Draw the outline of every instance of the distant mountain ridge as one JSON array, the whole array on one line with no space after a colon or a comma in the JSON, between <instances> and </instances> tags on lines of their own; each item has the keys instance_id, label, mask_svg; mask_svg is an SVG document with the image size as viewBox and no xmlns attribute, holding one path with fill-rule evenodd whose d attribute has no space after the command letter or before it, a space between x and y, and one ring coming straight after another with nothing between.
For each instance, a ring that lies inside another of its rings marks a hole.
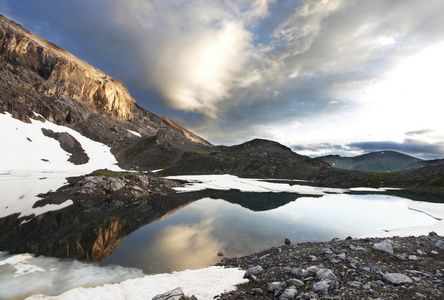
<instances>
[{"instance_id":1,"label":"distant mountain ridge","mask_svg":"<svg viewBox=\"0 0 444 300\"><path fill-rule=\"evenodd\" d=\"M342 157L338 155L330 155L318 157L320 159L328 163L337 168L351 170L357 170L379 172L385 172L390 171L390 172L403 170L412 165L422 162L424 160L394 151L380 151L378 152L373 152L353 157Z\"/></svg>"}]
</instances>

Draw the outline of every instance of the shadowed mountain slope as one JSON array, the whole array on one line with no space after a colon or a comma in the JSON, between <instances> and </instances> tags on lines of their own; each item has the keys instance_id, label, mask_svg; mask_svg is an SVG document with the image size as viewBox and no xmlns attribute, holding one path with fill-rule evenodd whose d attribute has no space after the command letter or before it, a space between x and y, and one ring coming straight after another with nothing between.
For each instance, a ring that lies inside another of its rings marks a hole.
<instances>
[{"instance_id":1,"label":"shadowed mountain slope","mask_svg":"<svg viewBox=\"0 0 444 300\"><path fill-rule=\"evenodd\" d=\"M411 156L394 151L382 151L378 152L374 152L354 157L342 157L338 155L331 155L319 157L318 158L328 163L337 168L351 170L357 170L378 172L393 171L399 171L414 163L422 161L422 160Z\"/></svg>"}]
</instances>

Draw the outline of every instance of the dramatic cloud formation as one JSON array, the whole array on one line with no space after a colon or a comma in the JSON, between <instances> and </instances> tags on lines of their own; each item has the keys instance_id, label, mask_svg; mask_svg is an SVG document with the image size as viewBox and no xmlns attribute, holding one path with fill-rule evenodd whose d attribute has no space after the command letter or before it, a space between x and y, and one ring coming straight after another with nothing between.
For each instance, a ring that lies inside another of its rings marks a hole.
<instances>
[{"instance_id":1,"label":"dramatic cloud formation","mask_svg":"<svg viewBox=\"0 0 444 300\"><path fill-rule=\"evenodd\" d=\"M377 143L384 140L403 146L408 138L404 133L430 128L435 131L435 139L416 144L417 152L424 156L444 156L441 145L444 135L439 114L444 93L440 81L440 73L444 66L444 17L444 2L439 0L380 0L364 1L342 0L239 0L168 0L139 0L55 1L8 0L0 2L0 12L124 82L141 105L159 114L167 116L215 143L233 144L257 137L273 139L315 156L321 148L325 152L354 153L371 149L367 147L349 146L355 143Z\"/></svg>"}]
</instances>

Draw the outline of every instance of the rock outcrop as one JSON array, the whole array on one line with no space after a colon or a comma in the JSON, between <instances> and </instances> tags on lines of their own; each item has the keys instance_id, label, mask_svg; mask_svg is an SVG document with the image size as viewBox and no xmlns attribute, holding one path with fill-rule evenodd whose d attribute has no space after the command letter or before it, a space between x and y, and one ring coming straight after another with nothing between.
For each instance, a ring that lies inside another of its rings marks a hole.
<instances>
[{"instance_id":1,"label":"rock outcrop","mask_svg":"<svg viewBox=\"0 0 444 300\"><path fill-rule=\"evenodd\" d=\"M118 120L130 120L133 116L132 112L135 102L123 84L60 48L26 30L17 24L0 16L0 59L1 63L3 101L13 106L15 101L27 105L38 106L37 102L22 94L23 89L41 98L49 99L53 102L67 100L73 100L97 109ZM63 121L48 108L47 112L42 111L48 120L58 123ZM67 123L74 121L68 110L64 118ZM41 107L35 107L35 111L41 111ZM19 89L10 90L15 86Z\"/></svg>"}]
</instances>

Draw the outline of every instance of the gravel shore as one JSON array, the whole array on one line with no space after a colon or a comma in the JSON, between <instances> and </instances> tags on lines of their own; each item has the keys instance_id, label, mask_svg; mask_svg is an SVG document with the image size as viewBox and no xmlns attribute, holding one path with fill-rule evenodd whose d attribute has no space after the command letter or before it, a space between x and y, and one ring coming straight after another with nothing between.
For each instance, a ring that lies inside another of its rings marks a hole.
<instances>
[{"instance_id":1,"label":"gravel shore","mask_svg":"<svg viewBox=\"0 0 444 300\"><path fill-rule=\"evenodd\" d=\"M444 299L444 238L431 231L428 236L354 239L350 237L344 240L334 239L329 242L312 242L293 244L288 239L283 246L271 248L262 252L243 257L225 258L218 264L227 267L236 267L246 270L245 277L249 279L248 283L240 285L237 290L229 293L218 295L216 299L330 299Z\"/></svg>"}]
</instances>

